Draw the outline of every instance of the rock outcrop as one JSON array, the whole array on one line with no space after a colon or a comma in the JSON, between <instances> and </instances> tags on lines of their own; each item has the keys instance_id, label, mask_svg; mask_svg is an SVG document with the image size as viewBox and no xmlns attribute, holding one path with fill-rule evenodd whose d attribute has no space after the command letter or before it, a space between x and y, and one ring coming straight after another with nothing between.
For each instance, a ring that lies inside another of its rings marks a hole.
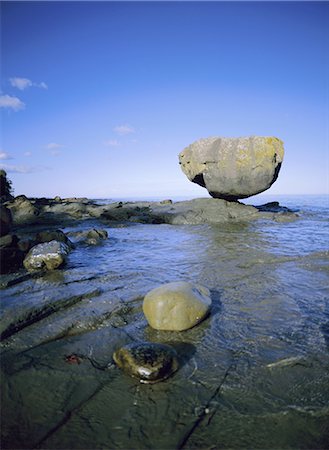
<instances>
[{"instance_id":1,"label":"rock outcrop","mask_svg":"<svg viewBox=\"0 0 329 450\"><path fill-rule=\"evenodd\" d=\"M60 230L45 230L47 231L42 231L36 234L36 242L39 243L44 243L52 241L56 241L65 243L71 250L74 246L73 244L64 232Z\"/></svg>"},{"instance_id":2,"label":"rock outcrop","mask_svg":"<svg viewBox=\"0 0 329 450\"><path fill-rule=\"evenodd\" d=\"M199 285L193 285L187 282L171 282L163 285L150 291L145 297L143 303L143 311L148 322L151 327L158 330L177 331L182 331L193 327L205 318L208 314L211 304L210 291L206 288Z\"/></svg>"},{"instance_id":3,"label":"rock outcrop","mask_svg":"<svg viewBox=\"0 0 329 450\"><path fill-rule=\"evenodd\" d=\"M10 208L12 214L13 220L14 225L23 225L35 223L38 219L39 211L37 207L33 205L33 204L25 195L21 195L16 197L12 202L8 203L8 208Z\"/></svg>"},{"instance_id":4,"label":"rock outcrop","mask_svg":"<svg viewBox=\"0 0 329 450\"><path fill-rule=\"evenodd\" d=\"M183 150L179 155L179 162L183 171L189 180L206 188L212 197L233 201L255 195L268 189L277 179L284 156L283 142L275 137L266 137L252 136L254 137L231 138L211 137L198 140Z\"/></svg>"}]
</instances>

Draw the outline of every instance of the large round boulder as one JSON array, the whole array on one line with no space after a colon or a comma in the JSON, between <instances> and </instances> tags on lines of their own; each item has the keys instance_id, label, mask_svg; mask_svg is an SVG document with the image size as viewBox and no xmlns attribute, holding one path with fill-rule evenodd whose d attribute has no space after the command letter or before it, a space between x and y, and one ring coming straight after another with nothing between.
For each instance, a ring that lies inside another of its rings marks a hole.
<instances>
[{"instance_id":1,"label":"large round boulder","mask_svg":"<svg viewBox=\"0 0 329 450\"><path fill-rule=\"evenodd\" d=\"M210 293L208 289L202 286L180 281L165 284L149 292L145 297L143 303L143 311L148 322L151 327L158 330L181 331L191 328L204 319L208 314L211 304Z\"/></svg>"},{"instance_id":2,"label":"large round boulder","mask_svg":"<svg viewBox=\"0 0 329 450\"><path fill-rule=\"evenodd\" d=\"M27 270L31 272L44 269L51 270L55 269L59 267L64 264L67 258L70 248L63 242L54 240L52 241L38 244L32 247L26 256L23 262L24 266Z\"/></svg>"},{"instance_id":3,"label":"large round boulder","mask_svg":"<svg viewBox=\"0 0 329 450\"><path fill-rule=\"evenodd\" d=\"M229 138L213 137L201 139L186 147L179 155L179 162L183 171L189 180L206 188L212 197L233 201L255 195L268 189L277 179L283 159L284 153L283 142L275 137L269 137L251 136L253 137Z\"/></svg>"}]
</instances>

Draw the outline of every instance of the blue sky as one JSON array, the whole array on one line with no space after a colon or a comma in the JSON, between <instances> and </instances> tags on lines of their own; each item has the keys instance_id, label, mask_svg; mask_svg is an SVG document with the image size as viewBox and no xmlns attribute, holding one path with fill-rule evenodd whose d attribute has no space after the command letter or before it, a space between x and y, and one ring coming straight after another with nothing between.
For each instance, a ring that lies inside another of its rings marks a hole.
<instances>
[{"instance_id":1,"label":"blue sky","mask_svg":"<svg viewBox=\"0 0 329 450\"><path fill-rule=\"evenodd\" d=\"M267 193L272 194L329 194L329 2L11 2L2 1L1 6L1 130L0 162L13 183L16 196L23 193L31 196L144 197L207 196L206 190L189 182L179 168L177 155L185 147L201 137L216 136L236 137L253 135L276 136L285 142L285 158L278 180Z\"/></svg>"}]
</instances>

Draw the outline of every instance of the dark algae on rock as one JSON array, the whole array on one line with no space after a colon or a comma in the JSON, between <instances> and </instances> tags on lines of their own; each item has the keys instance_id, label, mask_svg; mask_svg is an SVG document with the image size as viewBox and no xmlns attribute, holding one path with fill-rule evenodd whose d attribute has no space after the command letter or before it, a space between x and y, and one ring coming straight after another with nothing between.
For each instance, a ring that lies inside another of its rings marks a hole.
<instances>
[{"instance_id":1,"label":"dark algae on rock","mask_svg":"<svg viewBox=\"0 0 329 450\"><path fill-rule=\"evenodd\" d=\"M113 358L117 365L127 373L134 377L138 378L143 383L155 383L163 380L169 377L177 370L179 365L176 351L168 345L156 343L143 342L128 345L119 349L114 353Z\"/></svg>"}]
</instances>

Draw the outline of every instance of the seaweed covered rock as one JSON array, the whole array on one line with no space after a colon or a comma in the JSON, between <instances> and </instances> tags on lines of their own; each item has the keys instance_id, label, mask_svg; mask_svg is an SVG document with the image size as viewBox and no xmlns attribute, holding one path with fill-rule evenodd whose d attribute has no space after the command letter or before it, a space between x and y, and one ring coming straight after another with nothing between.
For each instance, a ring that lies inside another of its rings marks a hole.
<instances>
[{"instance_id":1,"label":"seaweed covered rock","mask_svg":"<svg viewBox=\"0 0 329 450\"><path fill-rule=\"evenodd\" d=\"M113 354L113 358L116 364L123 370L130 375L139 379L143 383L155 383L163 380L167 378L177 370L179 366L176 350L169 345L156 343L140 342L142 343L137 343L129 344L119 349Z\"/></svg>"},{"instance_id":2,"label":"seaweed covered rock","mask_svg":"<svg viewBox=\"0 0 329 450\"><path fill-rule=\"evenodd\" d=\"M208 314L211 304L210 292L207 288L199 285L193 285L187 282L180 281L165 284L149 292L145 297L143 303L143 311L150 326L155 329L173 331L182 331L191 328L204 319Z\"/></svg>"},{"instance_id":3,"label":"seaweed covered rock","mask_svg":"<svg viewBox=\"0 0 329 450\"><path fill-rule=\"evenodd\" d=\"M283 159L284 153L283 142L275 137L269 137L251 136L253 137L229 138L213 137L200 139L184 149L179 155L179 162L183 171L189 180L206 188L212 197L233 201L255 195L268 189L277 179Z\"/></svg>"},{"instance_id":4,"label":"seaweed covered rock","mask_svg":"<svg viewBox=\"0 0 329 450\"><path fill-rule=\"evenodd\" d=\"M54 240L49 242L38 244L31 248L25 258L23 262L25 268L29 271L33 271L45 269L52 270L57 268L64 264L69 253L70 249L64 242Z\"/></svg>"}]
</instances>

